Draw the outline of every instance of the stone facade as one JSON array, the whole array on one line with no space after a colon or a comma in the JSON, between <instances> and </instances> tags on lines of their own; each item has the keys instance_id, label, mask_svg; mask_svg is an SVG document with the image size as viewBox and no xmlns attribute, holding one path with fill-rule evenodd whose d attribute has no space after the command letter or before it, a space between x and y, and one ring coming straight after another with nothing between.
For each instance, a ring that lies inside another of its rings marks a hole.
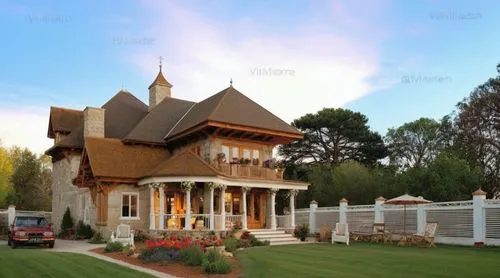
<instances>
[{"instance_id":1,"label":"stone facade","mask_svg":"<svg viewBox=\"0 0 500 278\"><path fill-rule=\"evenodd\" d=\"M105 135L104 125L105 113L105 109L99 108L90 107L86 107L84 111L84 137L90 136L103 138Z\"/></svg>"},{"instance_id":2,"label":"stone facade","mask_svg":"<svg viewBox=\"0 0 500 278\"><path fill-rule=\"evenodd\" d=\"M53 174L52 191L52 221L55 232L58 234L63 215L68 206L73 217L76 223L78 221L79 209L77 205L77 202L79 194L78 188L72 184L72 181L77 175L80 162L81 154L74 152L67 157L58 161L53 164L53 169L52 176Z\"/></svg>"},{"instance_id":3,"label":"stone facade","mask_svg":"<svg viewBox=\"0 0 500 278\"><path fill-rule=\"evenodd\" d=\"M147 186L141 187L123 184L115 187L108 195L108 205L107 224L105 228L109 232L116 231L116 227L120 224L126 224L130 225L132 229L147 232L149 228L150 206L150 200L149 189ZM130 219L125 219L121 217L122 201L122 193L139 193L138 208L138 218ZM103 234L106 236L105 232L103 228Z\"/></svg>"},{"instance_id":4,"label":"stone facade","mask_svg":"<svg viewBox=\"0 0 500 278\"><path fill-rule=\"evenodd\" d=\"M171 88L167 86L161 85L153 85L149 90L149 110L153 109L153 108L167 97L171 97Z\"/></svg>"}]
</instances>

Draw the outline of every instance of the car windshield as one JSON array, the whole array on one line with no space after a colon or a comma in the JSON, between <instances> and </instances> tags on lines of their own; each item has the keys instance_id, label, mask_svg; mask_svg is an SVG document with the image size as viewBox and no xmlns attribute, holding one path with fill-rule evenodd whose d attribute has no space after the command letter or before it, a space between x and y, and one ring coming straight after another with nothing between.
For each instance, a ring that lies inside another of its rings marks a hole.
<instances>
[{"instance_id":1,"label":"car windshield","mask_svg":"<svg viewBox=\"0 0 500 278\"><path fill-rule=\"evenodd\" d=\"M49 225L48 224L45 218L35 217L21 217L16 219L16 226L19 227L46 227Z\"/></svg>"}]
</instances>

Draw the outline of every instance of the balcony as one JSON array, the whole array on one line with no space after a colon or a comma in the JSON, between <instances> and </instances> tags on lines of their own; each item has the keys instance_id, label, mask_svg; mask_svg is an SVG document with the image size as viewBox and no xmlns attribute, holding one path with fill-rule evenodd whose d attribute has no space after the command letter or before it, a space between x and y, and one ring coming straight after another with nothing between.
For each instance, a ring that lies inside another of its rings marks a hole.
<instances>
[{"instance_id":1,"label":"balcony","mask_svg":"<svg viewBox=\"0 0 500 278\"><path fill-rule=\"evenodd\" d=\"M268 168L256 165L231 163L215 163L211 165L221 172L228 176L238 178L238 177L249 178L255 178L271 180L283 180L283 175L284 169Z\"/></svg>"}]
</instances>

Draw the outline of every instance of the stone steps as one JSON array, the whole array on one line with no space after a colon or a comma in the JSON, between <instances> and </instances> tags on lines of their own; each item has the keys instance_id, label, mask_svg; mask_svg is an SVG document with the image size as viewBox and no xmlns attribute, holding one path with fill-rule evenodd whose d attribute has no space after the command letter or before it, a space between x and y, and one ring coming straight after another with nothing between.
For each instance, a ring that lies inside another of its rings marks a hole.
<instances>
[{"instance_id":1,"label":"stone steps","mask_svg":"<svg viewBox=\"0 0 500 278\"><path fill-rule=\"evenodd\" d=\"M297 244L301 243L301 242L290 234L285 233L285 231L281 230L274 231L272 230L251 230L250 233L256 237L258 239L263 241L266 240L270 242L270 245L278 245L293 244Z\"/></svg>"}]
</instances>

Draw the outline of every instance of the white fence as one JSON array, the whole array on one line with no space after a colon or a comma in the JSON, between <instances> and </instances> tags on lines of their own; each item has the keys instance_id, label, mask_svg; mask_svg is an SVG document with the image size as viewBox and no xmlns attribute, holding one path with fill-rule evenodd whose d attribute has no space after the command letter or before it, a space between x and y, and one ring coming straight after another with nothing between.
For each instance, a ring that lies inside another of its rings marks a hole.
<instances>
[{"instance_id":1,"label":"white fence","mask_svg":"<svg viewBox=\"0 0 500 278\"><path fill-rule=\"evenodd\" d=\"M35 214L42 215L46 218L49 223L51 223L52 219L51 219L52 214L51 212L39 211L27 211L17 210L14 208L16 207L11 205L7 210L0 210L0 233L7 231L9 226L13 223L15 215L19 213L20 214Z\"/></svg>"},{"instance_id":2,"label":"white fence","mask_svg":"<svg viewBox=\"0 0 500 278\"><path fill-rule=\"evenodd\" d=\"M494 245L500 245L500 200L487 200L485 193L479 190L473 193L473 200L463 201L434 203L422 205L406 206L406 220L403 206L384 205L384 200L379 198L374 205L350 206L344 198L338 207L318 207L316 202L311 203L310 209L296 209L295 214L295 220L296 226L308 223L311 233L318 233L321 228L332 229L336 223L348 223L350 232L370 232L374 223L384 223L388 231L395 233L411 233L424 232L425 222L438 222L438 226L435 239L436 243L467 245L479 244Z\"/></svg>"}]
</instances>

